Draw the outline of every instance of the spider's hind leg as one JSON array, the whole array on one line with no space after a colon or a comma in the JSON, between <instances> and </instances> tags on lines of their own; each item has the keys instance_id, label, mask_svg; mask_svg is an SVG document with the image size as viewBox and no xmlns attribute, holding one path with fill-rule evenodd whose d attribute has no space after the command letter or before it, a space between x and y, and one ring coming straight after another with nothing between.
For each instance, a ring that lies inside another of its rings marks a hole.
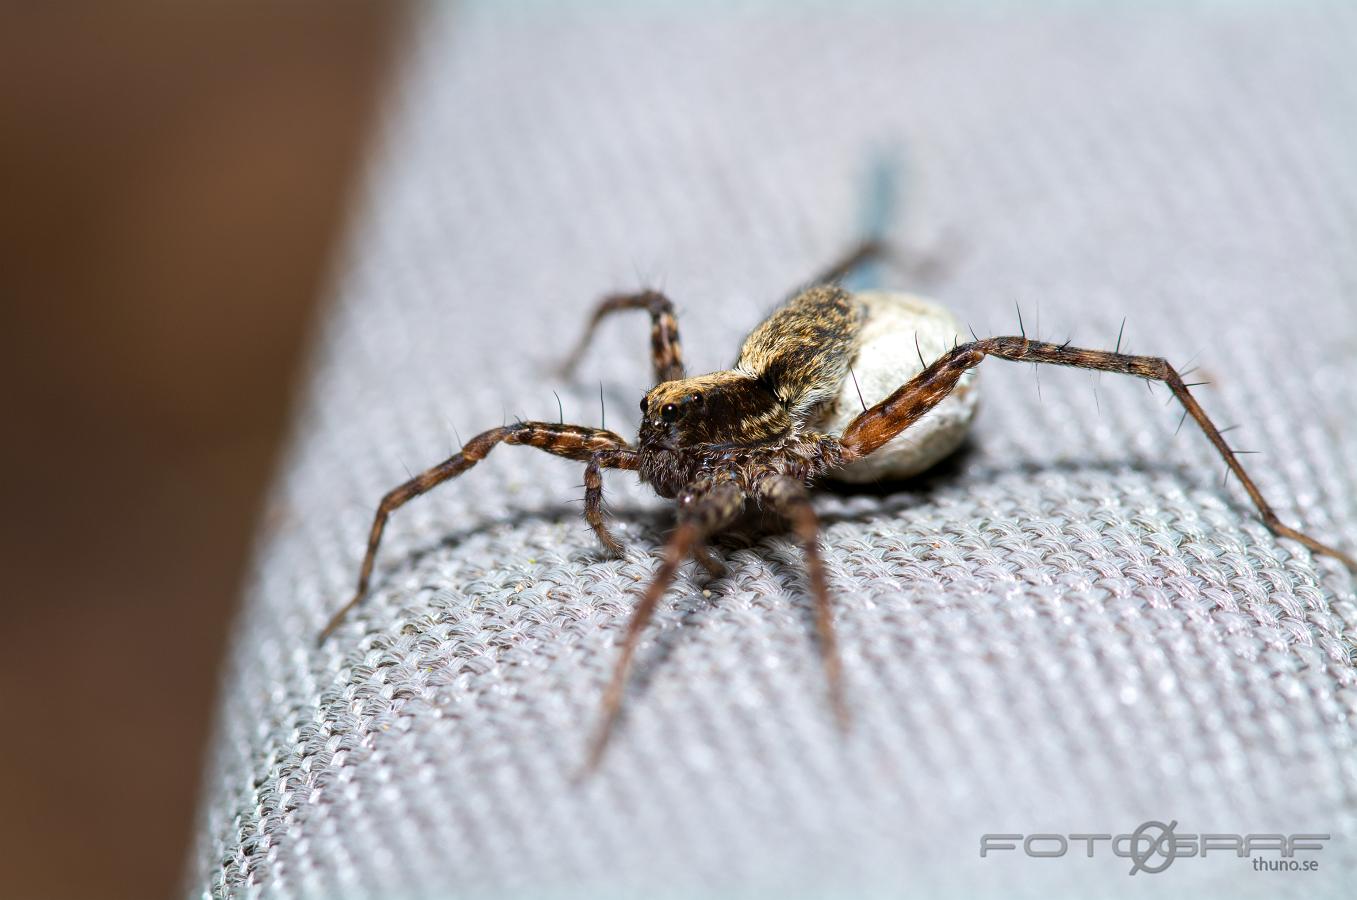
<instances>
[{"instance_id":1,"label":"spider's hind leg","mask_svg":"<svg viewBox=\"0 0 1357 900\"><path fill-rule=\"evenodd\" d=\"M802 288L795 291L793 295L808 287L824 284L836 284L853 275L864 267L888 260L892 257L892 247L881 239L869 237L854 245L839 258L821 270Z\"/></svg>"}]
</instances>

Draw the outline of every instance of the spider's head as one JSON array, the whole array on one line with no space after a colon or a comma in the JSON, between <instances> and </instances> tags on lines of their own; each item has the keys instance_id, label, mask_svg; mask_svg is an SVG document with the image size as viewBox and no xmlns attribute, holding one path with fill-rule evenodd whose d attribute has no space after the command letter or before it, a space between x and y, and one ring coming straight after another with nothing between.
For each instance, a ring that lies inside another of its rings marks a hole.
<instances>
[{"instance_id":1,"label":"spider's head","mask_svg":"<svg viewBox=\"0 0 1357 900\"><path fill-rule=\"evenodd\" d=\"M651 389L641 400L642 419L639 437L642 446L654 450L677 450L700 445L753 443L780 435L790 427L791 419L786 409L773 394L752 378L733 370L662 383Z\"/></svg>"}]
</instances>

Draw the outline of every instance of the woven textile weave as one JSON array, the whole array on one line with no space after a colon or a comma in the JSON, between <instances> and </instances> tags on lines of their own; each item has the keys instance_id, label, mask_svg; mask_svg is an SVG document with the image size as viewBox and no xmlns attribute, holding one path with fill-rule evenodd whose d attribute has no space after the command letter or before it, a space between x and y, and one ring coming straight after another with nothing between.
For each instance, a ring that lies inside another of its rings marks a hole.
<instances>
[{"instance_id":1,"label":"woven textile weave","mask_svg":"<svg viewBox=\"0 0 1357 900\"><path fill-rule=\"evenodd\" d=\"M889 491L819 495L854 729L842 735L830 715L799 552L785 536L724 544L726 579L686 567L645 638L621 727L598 774L572 785L636 590L654 570L669 508L619 472L606 481L627 558L605 560L580 516L581 466L513 446L393 516L367 604L319 650L313 637L351 589L372 512L381 494L476 432L517 416L565 420L598 425L600 380L608 425L631 435L648 372L645 317L608 321L575 383L551 374L599 293L656 284L676 299L691 371L728 366L742 337L785 292L839 253L857 234L862 173L883 148L909 160L901 239L913 248L951 247L946 272L925 284L896 271L887 280L943 300L979 333L1014 333L1019 302L1030 334L1110 348L1125 316L1124 348L1201 366L1203 405L1235 442L1284 521L1357 552L1357 18L1342 8L1044 11L970 5L969 11L673 10L505 13L474 5L429 7L416 27L329 305L230 653L186 893L280 898L455 897L1349 896L1357 861L1357 602L1352 574L1270 534L1191 421L1175 436L1180 409L1135 379L987 361L970 449L930 478ZM1178 858L1165 873L1128 876L1129 860L1075 846L1063 860L978 852L982 833L1129 833L1146 820L1176 821L1179 833L1331 833L1315 872L1258 872L1238 857Z\"/></svg>"}]
</instances>

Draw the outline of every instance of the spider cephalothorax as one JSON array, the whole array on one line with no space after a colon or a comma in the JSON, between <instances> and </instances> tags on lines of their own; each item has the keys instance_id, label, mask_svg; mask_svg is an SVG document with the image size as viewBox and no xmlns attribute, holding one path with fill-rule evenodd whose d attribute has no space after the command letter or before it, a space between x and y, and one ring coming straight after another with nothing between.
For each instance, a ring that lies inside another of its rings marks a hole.
<instances>
[{"instance_id":1,"label":"spider cephalothorax","mask_svg":"<svg viewBox=\"0 0 1357 900\"><path fill-rule=\"evenodd\" d=\"M394 509L476 464L499 443L522 444L585 463L585 517L605 547L616 553L623 548L608 530L602 507L602 469L633 470L661 496L677 500L677 526L665 546L659 570L638 601L603 702L603 714L589 757L592 766L600 757L616 717L638 638L682 561L691 555L712 570L719 568L704 546L710 537L730 525L750 503L785 519L801 543L806 559L818 633L836 716L846 722L827 581L818 548L818 524L807 487L822 477L856 480L905 476L921 470L958 446L973 409L972 371L986 356L1123 373L1166 384L1236 474L1270 530L1357 569L1357 560L1281 523L1176 371L1164 359L1070 347L1013 336L961 341L955 321L941 308L904 294L854 293L822 283L794 296L749 334L732 369L686 378L677 326L670 301L655 291L607 297L600 303L569 365L578 359L602 317L623 309L647 309L652 319L651 342L655 384L642 398L638 445L603 429L543 422L523 422L486 431L469 440L459 453L392 490L382 499L373 522L354 597L321 632L322 641L364 597L386 520ZM868 244L826 273L839 275L880 249Z\"/></svg>"},{"instance_id":2,"label":"spider cephalothorax","mask_svg":"<svg viewBox=\"0 0 1357 900\"><path fill-rule=\"evenodd\" d=\"M803 292L772 315L749 336L733 369L701 376L664 381L650 390L641 401L642 420L638 438L639 475L663 497L673 498L686 486L704 479L732 480L750 492L762 478L782 474L804 483L839 463L836 443L808 430L811 418L834 400L847 374L865 311L852 294L836 286L820 286Z\"/></svg>"},{"instance_id":3,"label":"spider cephalothorax","mask_svg":"<svg viewBox=\"0 0 1357 900\"><path fill-rule=\"evenodd\" d=\"M737 371L724 371L707 375L661 383L647 393L641 403L642 416L638 439L641 451L669 451L707 445L753 444L784 436L793 425L792 415L763 381Z\"/></svg>"}]
</instances>

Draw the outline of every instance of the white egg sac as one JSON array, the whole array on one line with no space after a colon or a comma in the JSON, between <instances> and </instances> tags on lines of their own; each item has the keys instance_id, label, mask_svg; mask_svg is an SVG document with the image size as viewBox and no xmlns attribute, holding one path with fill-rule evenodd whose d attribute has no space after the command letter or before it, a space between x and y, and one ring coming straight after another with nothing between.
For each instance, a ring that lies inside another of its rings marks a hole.
<instances>
[{"instance_id":1,"label":"white egg sac","mask_svg":"<svg viewBox=\"0 0 1357 900\"><path fill-rule=\"evenodd\" d=\"M812 425L825 434L840 435L859 413L885 399L921 371L920 354L928 364L963 341L960 324L950 312L938 304L904 293L871 291L855 295L865 306L867 317L861 331L857 353L851 365L852 375L844 380L837 399ZM832 479L854 483L901 479L922 472L958 448L964 440L977 404L976 370L965 373L952 393L914 424L868 457L828 474Z\"/></svg>"}]
</instances>

